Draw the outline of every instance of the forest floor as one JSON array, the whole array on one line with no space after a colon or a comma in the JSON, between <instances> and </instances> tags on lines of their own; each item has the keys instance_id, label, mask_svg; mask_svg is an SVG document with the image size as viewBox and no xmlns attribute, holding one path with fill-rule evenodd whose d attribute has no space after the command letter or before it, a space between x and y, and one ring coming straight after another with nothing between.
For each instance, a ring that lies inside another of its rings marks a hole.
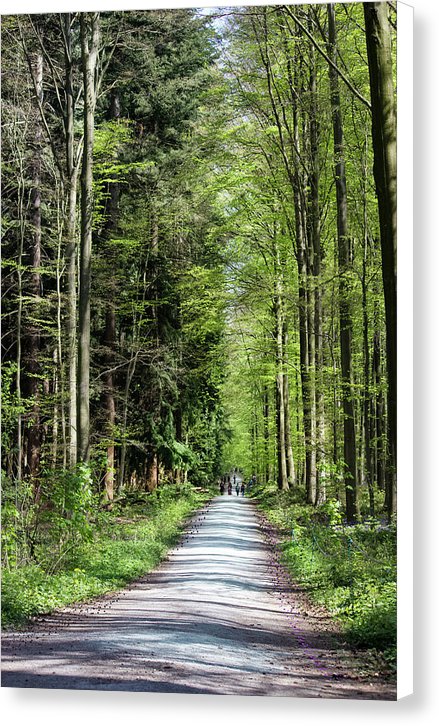
<instances>
[{"instance_id":1,"label":"forest floor","mask_svg":"<svg viewBox=\"0 0 439 726\"><path fill-rule=\"evenodd\" d=\"M2 638L2 687L13 687L248 695L392 700L396 698L396 687L375 671L373 657L366 651L352 652L328 614L311 604L303 591L291 582L278 559L272 533L251 500L234 494L216 497L192 518L178 544L159 567L122 591L60 610L48 616L35 618L24 630L5 632Z\"/></svg>"}]
</instances>

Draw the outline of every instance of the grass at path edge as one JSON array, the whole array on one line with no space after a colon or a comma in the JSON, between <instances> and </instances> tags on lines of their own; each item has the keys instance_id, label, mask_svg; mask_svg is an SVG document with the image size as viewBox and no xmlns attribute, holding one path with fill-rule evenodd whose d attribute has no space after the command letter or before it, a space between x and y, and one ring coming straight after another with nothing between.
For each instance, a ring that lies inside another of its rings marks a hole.
<instances>
[{"instance_id":1,"label":"grass at path edge","mask_svg":"<svg viewBox=\"0 0 439 726\"><path fill-rule=\"evenodd\" d=\"M24 626L29 619L35 616L49 613L57 608L84 601L122 588L155 568L178 541L188 519L211 498L211 494L187 488L177 496L169 492L165 497L161 491L158 496L152 496L144 503L124 509L101 518L95 529L92 541L81 545L59 571L50 575L40 564L30 564L9 571L2 570L2 629Z\"/></svg>"},{"instance_id":2,"label":"grass at path edge","mask_svg":"<svg viewBox=\"0 0 439 726\"><path fill-rule=\"evenodd\" d=\"M333 528L318 520L328 512L329 506L316 508L294 502L294 494L278 492L276 487L260 487L252 492L255 503L277 533L281 561L292 577L304 590L314 604L321 607L338 622L346 639L355 648L369 651L370 655L375 655L383 675L393 680L396 672L396 533L394 528L374 530L367 525L358 525L348 528ZM348 540L351 544L351 552L347 547Z\"/></svg>"}]
</instances>

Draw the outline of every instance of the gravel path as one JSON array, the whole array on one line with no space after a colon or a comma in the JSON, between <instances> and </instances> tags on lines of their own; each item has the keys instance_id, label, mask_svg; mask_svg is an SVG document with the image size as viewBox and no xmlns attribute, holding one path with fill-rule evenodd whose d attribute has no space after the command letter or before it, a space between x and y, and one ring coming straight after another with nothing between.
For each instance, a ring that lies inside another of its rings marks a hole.
<instances>
[{"instance_id":1,"label":"gravel path","mask_svg":"<svg viewBox=\"0 0 439 726\"><path fill-rule=\"evenodd\" d=\"M2 686L37 688L87 689L158 692L378 699L395 699L393 687L359 674L340 640L332 636L324 615L308 607L299 590L295 592L275 558L254 504L246 498L226 495L217 497L192 520L181 541L159 568L121 592L98 599L91 604L73 606L36 621L27 632L4 633L2 640Z\"/></svg>"}]
</instances>

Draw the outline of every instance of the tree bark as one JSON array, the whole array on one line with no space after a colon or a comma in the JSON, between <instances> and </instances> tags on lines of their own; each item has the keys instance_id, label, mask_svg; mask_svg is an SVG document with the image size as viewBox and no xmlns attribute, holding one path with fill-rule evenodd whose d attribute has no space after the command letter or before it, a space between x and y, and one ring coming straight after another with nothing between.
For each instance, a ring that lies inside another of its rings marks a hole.
<instances>
[{"instance_id":1,"label":"tree bark","mask_svg":"<svg viewBox=\"0 0 439 726\"><path fill-rule=\"evenodd\" d=\"M77 460L77 316L77 290L76 267L77 248L76 233L76 221L77 189L80 158L75 158L74 123L75 103L73 85L73 72L71 14L66 12L62 17L64 46L65 90L66 99L64 120L65 136L67 202L65 233L66 241L67 295L67 364L69 379L69 419L68 423L69 435L69 459L71 468L75 465Z\"/></svg>"},{"instance_id":2,"label":"tree bark","mask_svg":"<svg viewBox=\"0 0 439 726\"><path fill-rule=\"evenodd\" d=\"M264 381L263 388L263 421L264 443L264 461L265 483L268 483L272 477L271 467L270 446L270 429L269 425L270 417L269 390L267 383Z\"/></svg>"},{"instance_id":3,"label":"tree bark","mask_svg":"<svg viewBox=\"0 0 439 726\"><path fill-rule=\"evenodd\" d=\"M374 492L372 474L372 455L370 441L370 364L369 341L369 323L367 307L367 289L366 282L367 254L368 240L366 231L364 239L362 285L363 336L363 359L364 381L363 416L364 448L364 477L369 493L369 508L371 516L374 516L375 511Z\"/></svg>"},{"instance_id":4,"label":"tree bark","mask_svg":"<svg viewBox=\"0 0 439 726\"><path fill-rule=\"evenodd\" d=\"M316 493L316 504L323 503L326 497L325 489L321 475L322 464L324 460L324 404L323 381L323 348L322 325L322 298L320 278L321 274L321 245L320 222L319 181L319 134L315 48L311 46L309 52L309 74L310 108L309 131L310 153L309 196L309 228L311 236L312 252L313 298L314 303L313 316L314 356L314 395L315 417L315 445ZM311 16L309 11L309 26L311 29Z\"/></svg>"},{"instance_id":5,"label":"tree bark","mask_svg":"<svg viewBox=\"0 0 439 726\"><path fill-rule=\"evenodd\" d=\"M382 389L381 341L381 337L378 326L376 327L373 340L373 353L372 364L373 382L376 393L375 396L374 441L376 476L377 486L382 492L385 488L385 453L383 440L385 428L384 425L384 399Z\"/></svg>"},{"instance_id":6,"label":"tree bark","mask_svg":"<svg viewBox=\"0 0 439 726\"><path fill-rule=\"evenodd\" d=\"M307 451L307 462L308 482L307 486L308 498L309 503L316 504L317 486L317 467L316 444L316 388L315 383L316 373L315 350L314 315L314 292L311 287L312 273L312 253L309 247L313 244L307 234L307 242L308 246L307 255L307 279L308 283L307 298L307 335L308 357L308 386L307 395L308 399L309 431L309 435Z\"/></svg>"},{"instance_id":7,"label":"tree bark","mask_svg":"<svg viewBox=\"0 0 439 726\"><path fill-rule=\"evenodd\" d=\"M364 450L363 464L364 480L368 488L369 496L369 510L372 517L375 513L375 505L373 471L372 453L371 444L371 424L370 420L371 408L370 377L369 323L367 287L367 274L368 252L369 243L368 232L367 197L367 161L365 157L363 164L363 185L362 189L363 203L363 225L364 229L363 244L362 277L361 281L362 287L363 344L363 361L364 383L363 406L363 428ZM365 151L367 152L367 137Z\"/></svg>"},{"instance_id":8,"label":"tree bark","mask_svg":"<svg viewBox=\"0 0 439 726\"><path fill-rule=\"evenodd\" d=\"M387 15L388 11L386 2L363 2L370 83L372 112L372 133L374 152L374 175L377 194L380 226L381 252L386 321L386 347L388 380L387 393L388 425L388 452L386 478L388 513L389 518L396 513L397 503L396 478L397 448L397 164L396 141L396 114L393 81L390 26Z\"/></svg>"},{"instance_id":9,"label":"tree bark","mask_svg":"<svg viewBox=\"0 0 439 726\"><path fill-rule=\"evenodd\" d=\"M41 296L41 187L42 161L42 128L40 115L37 109L35 125L35 142L32 160L32 176L31 201L30 205L32 234L30 297L27 314L28 320L28 326L26 338L25 367L25 385L26 395L32 399L32 407L30 417L31 421L27 429L27 471L33 484L34 496L36 501L39 497L39 478L42 440L42 429L40 417L40 382L39 378L40 370L40 326L38 321L39 315L38 309ZM43 104L43 58L41 53L35 53L32 65L32 72L37 104Z\"/></svg>"},{"instance_id":10,"label":"tree bark","mask_svg":"<svg viewBox=\"0 0 439 726\"><path fill-rule=\"evenodd\" d=\"M71 468L76 464L78 451L77 446L77 325L77 291L76 268L77 247L76 242L76 212L77 190L77 172L71 175L68 180L68 203L66 225L66 251L67 281L67 351L69 378L69 411L68 418L69 440L69 459Z\"/></svg>"},{"instance_id":11,"label":"tree bark","mask_svg":"<svg viewBox=\"0 0 439 726\"><path fill-rule=\"evenodd\" d=\"M295 158L295 183L293 189L293 195L295 214L296 253L298 272L298 298L300 366L302 394L303 426L305 449L304 474L307 497L307 502L313 504L315 500L315 469L313 469L311 452L312 444L311 410L310 399L310 368L308 338L310 334L308 312L308 296L306 234L305 213L303 206L303 201L299 190L305 187L300 170L299 158ZM300 145L297 108L293 107L295 148L298 155Z\"/></svg>"},{"instance_id":12,"label":"tree bark","mask_svg":"<svg viewBox=\"0 0 439 726\"><path fill-rule=\"evenodd\" d=\"M105 491L105 500L112 503L114 496L115 462L114 430L116 419L116 411L114 393L114 385L113 374L111 367L113 360L113 353L116 336L116 325L114 304L110 303L107 307L105 332L106 362L108 369L105 376L105 391L104 396L105 400L104 404L107 418L106 423L106 433L108 438L106 470L104 479Z\"/></svg>"},{"instance_id":13,"label":"tree bark","mask_svg":"<svg viewBox=\"0 0 439 726\"><path fill-rule=\"evenodd\" d=\"M117 293L115 278L113 272L113 255L108 252L109 268L109 283L104 340L106 349L105 358L106 371L104 385L105 407L107 418L106 425L108 441L106 470L105 475L105 500L111 502L114 497L115 467L115 445L114 441L116 417L116 411L113 368L114 360L114 352L116 341L116 322L115 301ZM107 236L117 232L118 224L120 190L118 181L110 182L109 207L108 211ZM111 110L111 118L116 121L120 116L120 101L117 91L112 95Z\"/></svg>"},{"instance_id":14,"label":"tree bark","mask_svg":"<svg viewBox=\"0 0 439 726\"><path fill-rule=\"evenodd\" d=\"M285 442L286 438L285 431L285 416L284 385L283 330L284 326L281 290L282 286L279 254L279 250L275 240L274 245L275 277L275 291L273 305L275 324L276 358L276 412L277 434L277 459L278 463L277 476L278 488L281 490L289 490L287 470L287 466Z\"/></svg>"},{"instance_id":15,"label":"tree bark","mask_svg":"<svg viewBox=\"0 0 439 726\"><path fill-rule=\"evenodd\" d=\"M159 479L159 467L158 456L156 452L154 452L148 465L147 481L146 484L147 490L151 492L158 487Z\"/></svg>"},{"instance_id":16,"label":"tree bark","mask_svg":"<svg viewBox=\"0 0 439 726\"><path fill-rule=\"evenodd\" d=\"M124 396L122 410L121 437L120 457L118 483L118 490L121 491L124 485L127 444L126 438L129 400L130 387L136 368L138 355L138 351L131 356L131 358L128 365L125 382Z\"/></svg>"},{"instance_id":17,"label":"tree bark","mask_svg":"<svg viewBox=\"0 0 439 726\"><path fill-rule=\"evenodd\" d=\"M283 330L283 352L284 366L286 369L283 374L283 392L284 408L285 430L285 446L287 470L287 477L289 488L294 487L296 483L296 475L291 434L290 409L289 380L289 376L287 367L288 363L288 334L286 321L284 319Z\"/></svg>"},{"instance_id":18,"label":"tree bark","mask_svg":"<svg viewBox=\"0 0 439 726\"><path fill-rule=\"evenodd\" d=\"M84 144L81 180L81 237L80 260L79 321L78 360L78 427L78 460L88 464L90 453L90 413L89 409L90 393L90 301L93 201L92 177L94 133L94 120L96 100L96 77L100 32L100 20L99 13L81 13L80 21L81 35L81 56L84 90Z\"/></svg>"},{"instance_id":19,"label":"tree bark","mask_svg":"<svg viewBox=\"0 0 439 726\"><path fill-rule=\"evenodd\" d=\"M296 43L294 59L294 77L290 65L288 65L288 76L293 116L293 195L295 222L296 254L298 273L298 296L300 363L302 393L303 427L305 450L305 456L303 473L305 481L307 503L315 504L316 487L315 446L313 439L313 383L311 379L310 338L312 334L310 311L310 303L308 273L310 269L309 258L309 249L307 245L307 229L306 186L301 156L301 140L299 126L299 111L297 103L298 91L300 87L299 70L299 62L300 58ZM301 38L298 32L297 39Z\"/></svg>"},{"instance_id":20,"label":"tree bark","mask_svg":"<svg viewBox=\"0 0 439 726\"><path fill-rule=\"evenodd\" d=\"M15 380L16 384L17 403L19 410L17 424L17 460L16 473L17 485L21 483L23 472L23 416L21 412L22 398L22 341L23 319L23 266L24 242L26 229L25 208L25 185L24 158L17 143L17 155L19 159L20 172L17 181L18 185L17 196L17 214L19 222L19 239L17 261L17 293L18 301L17 312L16 335L17 344L16 355L16 365L17 367Z\"/></svg>"},{"instance_id":21,"label":"tree bark","mask_svg":"<svg viewBox=\"0 0 439 726\"><path fill-rule=\"evenodd\" d=\"M337 227L339 282L339 307L343 413L344 419L344 459L345 469L344 474L346 502L346 514L348 522L355 522L357 518L357 466L352 381L352 319L351 304L349 299L350 291L349 275L351 266L348 231L348 215L343 130L338 81L338 75L330 65L329 68L334 145L336 197L337 201ZM336 63L336 30L334 4L328 4L328 55Z\"/></svg>"}]
</instances>

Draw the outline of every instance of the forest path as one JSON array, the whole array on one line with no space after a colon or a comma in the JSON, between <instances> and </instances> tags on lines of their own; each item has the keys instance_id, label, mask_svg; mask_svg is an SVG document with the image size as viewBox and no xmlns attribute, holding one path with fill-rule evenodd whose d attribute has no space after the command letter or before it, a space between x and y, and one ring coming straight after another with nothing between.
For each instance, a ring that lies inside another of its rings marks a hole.
<instances>
[{"instance_id":1,"label":"forest path","mask_svg":"<svg viewBox=\"0 0 439 726\"><path fill-rule=\"evenodd\" d=\"M327 620L320 612L304 611L304 602L285 576L264 536L261 520L252 501L235 495L216 497L193 518L179 544L157 569L121 592L100 598L93 603L74 606L37 620L27 632L5 633L2 639L2 686L40 688L86 689L161 692L379 699L394 699L392 687L354 673L346 651L327 629Z\"/></svg>"}]
</instances>

